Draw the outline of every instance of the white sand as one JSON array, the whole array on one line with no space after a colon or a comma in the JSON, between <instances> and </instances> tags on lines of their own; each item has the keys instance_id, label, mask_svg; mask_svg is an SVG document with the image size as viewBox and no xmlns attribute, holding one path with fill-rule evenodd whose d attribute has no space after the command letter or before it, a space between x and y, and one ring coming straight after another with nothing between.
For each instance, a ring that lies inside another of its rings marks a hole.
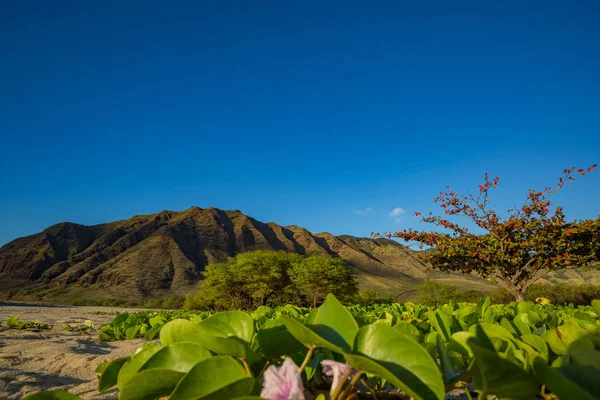
<instances>
[{"instance_id":1,"label":"white sand","mask_svg":"<svg viewBox=\"0 0 600 400\"><path fill-rule=\"evenodd\" d=\"M102 394L97 393L97 380L95 372L96 367L104 361L126 356L134 351L143 343L142 339L113 342L98 342L97 337L97 329L93 330L89 336L78 332L69 332L62 329L63 323L76 324L89 319L94 322L95 328L113 319L115 315L95 315L93 311L128 311L124 309L101 307L40 307L0 306L0 320L5 328L8 316L17 315L23 321L31 321L37 319L42 323L53 325L53 329L49 331L37 332L26 330L10 330L0 331L0 399L19 399L28 394L47 389L62 389L85 398L104 399L117 399L117 393L114 388Z\"/></svg>"}]
</instances>

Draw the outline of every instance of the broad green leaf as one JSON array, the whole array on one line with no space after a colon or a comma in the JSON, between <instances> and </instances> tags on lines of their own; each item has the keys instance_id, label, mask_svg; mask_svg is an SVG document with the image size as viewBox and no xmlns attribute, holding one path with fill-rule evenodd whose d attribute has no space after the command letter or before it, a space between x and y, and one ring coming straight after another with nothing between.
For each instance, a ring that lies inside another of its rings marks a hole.
<instances>
[{"instance_id":1,"label":"broad green leaf","mask_svg":"<svg viewBox=\"0 0 600 400\"><path fill-rule=\"evenodd\" d=\"M505 397L513 399L534 399L539 392L540 386L532 375L513 363L500 357L496 352L479 344L479 335L475 338L471 338L468 342L475 356L475 364L476 372L473 376L473 382L475 386L480 392L493 394L502 398Z\"/></svg>"},{"instance_id":2,"label":"broad green leaf","mask_svg":"<svg viewBox=\"0 0 600 400\"><path fill-rule=\"evenodd\" d=\"M486 298L481 299L479 303L477 305L477 312L480 317L483 318L488 309L490 305L491 301L489 297L484 297Z\"/></svg>"},{"instance_id":3,"label":"broad green leaf","mask_svg":"<svg viewBox=\"0 0 600 400\"><path fill-rule=\"evenodd\" d=\"M280 318L292 336L306 347L316 347L325 348L338 353L343 353L344 350L325 339L300 322L292 318L282 314Z\"/></svg>"},{"instance_id":4,"label":"broad green leaf","mask_svg":"<svg viewBox=\"0 0 600 400\"><path fill-rule=\"evenodd\" d=\"M95 370L96 374L102 374L108 365L110 365L110 361L108 359L97 366Z\"/></svg>"},{"instance_id":5,"label":"broad green leaf","mask_svg":"<svg viewBox=\"0 0 600 400\"><path fill-rule=\"evenodd\" d=\"M141 326L139 325L134 325L136 326L129 327L126 331L125 335L127 340L131 340L135 338L140 331Z\"/></svg>"},{"instance_id":6,"label":"broad green leaf","mask_svg":"<svg viewBox=\"0 0 600 400\"><path fill-rule=\"evenodd\" d=\"M553 393L557 394L560 399L594 400L599 398L592 394L593 390L591 391L572 380L561 372L561 369L550 367L543 359L539 358L534 361L533 365L535 374L542 384L546 385ZM588 383L595 386L599 380L600 382L600 376L597 376Z\"/></svg>"},{"instance_id":7,"label":"broad green leaf","mask_svg":"<svg viewBox=\"0 0 600 400\"><path fill-rule=\"evenodd\" d=\"M444 382L448 384L453 384L459 379L459 375L454 366L449 356L445 345L441 337L442 336L438 336L437 341L438 354L442 368L443 378L444 376Z\"/></svg>"},{"instance_id":8,"label":"broad green leaf","mask_svg":"<svg viewBox=\"0 0 600 400\"><path fill-rule=\"evenodd\" d=\"M459 319L462 320L468 324L476 323L478 320L477 310L477 306L475 305L468 305L468 306L459 309L459 310L455 311L454 315Z\"/></svg>"},{"instance_id":9,"label":"broad green leaf","mask_svg":"<svg viewBox=\"0 0 600 400\"><path fill-rule=\"evenodd\" d=\"M318 335L333 344L347 351L351 349L356 334L358 330L358 325L350 313L332 294L328 294L323 304L312 312L308 317L306 321L307 326Z\"/></svg>"},{"instance_id":10,"label":"broad green leaf","mask_svg":"<svg viewBox=\"0 0 600 400\"><path fill-rule=\"evenodd\" d=\"M448 341L452 333L451 330L452 321L452 317L448 315L438 308L437 310L428 312L427 314L430 322L433 327L444 337L444 341Z\"/></svg>"},{"instance_id":11,"label":"broad green leaf","mask_svg":"<svg viewBox=\"0 0 600 400\"><path fill-rule=\"evenodd\" d=\"M475 335L478 326L482 328L488 338L498 338L504 341L510 342L514 342L514 337L508 330L501 326L489 323L483 323L476 325L469 327L469 333Z\"/></svg>"},{"instance_id":12,"label":"broad green leaf","mask_svg":"<svg viewBox=\"0 0 600 400\"><path fill-rule=\"evenodd\" d=\"M207 318L196 324L214 335L226 337L235 336L248 343L251 342L254 331L254 321L250 315L244 312L238 311L228 311L218 313ZM216 332L220 332L223 334L216 334Z\"/></svg>"},{"instance_id":13,"label":"broad green leaf","mask_svg":"<svg viewBox=\"0 0 600 400\"><path fill-rule=\"evenodd\" d=\"M234 336L232 337L217 337L198 327L194 330L184 334L178 339L181 341L196 343L213 352L220 355L225 355L242 358L246 358L248 354L248 345L241 339Z\"/></svg>"},{"instance_id":14,"label":"broad green leaf","mask_svg":"<svg viewBox=\"0 0 600 400\"><path fill-rule=\"evenodd\" d=\"M527 302L521 302L517 304L515 308L515 312L516 314L525 313L529 310L533 309L535 307L535 303L534 303L530 301L525 301Z\"/></svg>"},{"instance_id":15,"label":"broad green leaf","mask_svg":"<svg viewBox=\"0 0 600 400\"><path fill-rule=\"evenodd\" d=\"M50 390L48 391L44 391L35 393L25 397L21 400L81 400L79 396L74 395L62 390Z\"/></svg>"},{"instance_id":16,"label":"broad green leaf","mask_svg":"<svg viewBox=\"0 0 600 400\"><path fill-rule=\"evenodd\" d=\"M166 346L170 344L178 341L187 333L198 329L197 325L194 324L188 320L180 319L175 319L168 322L164 325L160 331L160 340L162 345Z\"/></svg>"},{"instance_id":17,"label":"broad green leaf","mask_svg":"<svg viewBox=\"0 0 600 400\"><path fill-rule=\"evenodd\" d=\"M162 316L157 316L149 319L150 326L153 327L164 324L166 322L166 318Z\"/></svg>"},{"instance_id":18,"label":"broad green leaf","mask_svg":"<svg viewBox=\"0 0 600 400\"><path fill-rule=\"evenodd\" d=\"M419 330L413 325L409 323L404 321L401 321L392 327L395 329L411 337L416 341L418 342L421 336L421 334Z\"/></svg>"},{"instance_id":19,"label":"broad green leaf","mask_svg":"<svg viewBox=\"0 0 600 400\"><path fill-rule=\"evenodd\" d=\"M596 350L594 343L591 338L593 335L589 335L576 340L569 345L567 350L572 364L582 365L600 369L600 351Z\"/></svg>"},{"instance_id":20,"label":"broad green leaf","mask_svg":"<svg viewBox=\"0 0 600 400\"><path fill-rule=\"evenodd\" d=\"M139 371L150 369L167 369L176 371L186 373L196 364L201 361L212 356L208 350L198 344L190 342L178 342L162 348L157 352L147 361L143 365Z\"/></svg>"},{"instance_id":21,"label":"broad green leaf","mask_svg":"<svg viewBox=\"0 0 600 400\"><path fill-rule=\"evenodd\" d=\"M146 331L144 335L144 339L147 340L151 340L155 338L158 333L159 333L163 326L163 324L157 324Z\"/></svg>"},{"instance_id":22,"label":"broad green leaf","mask_svg":"<svg viewBox=\"0 0 600 400\"><path fill-rule=\"evenodd\" d=\"M412 396L419 399L442 399L445 393L444 384L435 361L423 347L409 337L392 328L382 325L368 325L361 328L356 336L354 347L355 352L370 358L390 373L395 379L393 383ZM367 371L377 375L378 371ZM389 376L384 377L389 380Z\"/></svg>"},{"instance_id":23,"label":"broad green leaf","mask_svg":"<svg viewBox=\"0 0 600 400\"><path fill-rule=\"evenodd\" d=\"M536 350L541 355L543 359L548 360L549 358L548 347L544 339L536 335L525 335L521 337L521 340Z\"/></svg>"},{"instance_id":24,"label":"broad green leaf","mask_svg":"<svg viewBox=\"0 0 600 400\"><path fill-rule=\"evenodd\" d=\"M238 361L228 356L217 356L203 360L195 365L178 384L169 400L206 399L228 399L242 396L249 395L255 383L255 381Z\"/></svg>"},{"instance_id":25,"label":"broad green leaf","mask_svg":"<svg viewBox=\"0 0 600 400\"><path fill-rule=\"evenodd\" d=\"M558 355L568 355L568 346L574 341L587 335L589 333L578 325L566 324L553 329L546 331L542 336L554 353Z\"/></svg>"},{"instance_id":26,"label":"broad green leaf","mask_svg":"<svg viewBox=\"0 0 600 400\"><path fill-rule=\"evenodd\" d=\"M155 353L161 349L160 345L156 345L147 347L138 353L132 358L125 363L120 370L117 380L117 384L119 391L123 391L127 382L137 373L146 361L152 357Z\"/></svg>"},{"instance_id":27,"label":"broad green leaf","mask_svg":"<svg viewBox=\"0 0 600 400\"><path fill-rule=\"evenodd\" d=\"M474 355L471 349L468 344L468 339L469 339L475 336L468 332L457 332L452 335L448 344L449 349L457 352L468 358L472 358Z\"/></svg>"},{"instance_id":28,"label":"broad green leaf","mask_svg":"<svg viewBox=\"0 0 600 400\"><path fill-rule=\"evenodd\" d=\"M595 311L596 313L600 315L600 301L599 299L595 299L591 301L591 305Z\"/></svg>"},{"instance_id":29,"label":"broad green leaf","mask_svg":"<svg viewBox=\"0 0 600 400\"><path fill-rule=\"evenodd\" d=\"M122 367L130 358L128 356L123 358L119 358L112 361L104 369L99 379L98 388L99 392L103 392L107 390L113 386L117 384L117 378Z\"/></svg>"},{"instance_id":30,"label":"broad green leaf","mask_svg":"<svg viewBox=\"0 0 600 400\"><path fill-rule=\"evenodd\" d=\"M128 382L120 393L119 400L152 400L167 396L172 393L175 388L184 375L183 373L166 369L154 369L137 372Z\"/></svg>"},{"instance_id":31,"label":"broad green leaf","mask_svg":"<svg viewBox=\"0 0 600 400\"><path fill-rule=\"evenodd\" d=\"M559 371L565 376L593 395L596 399L600 399L600 385L597 384L600 382L600 369L579 365L566 365L559 368Z\"/></svg>"},{"instance_id":32,"label":"broad green leaf","mask_svg":"<svg viewBox=\"0 0 600 400\"><path fill-rule=\"evenodd\" d=\"M257 333L257 339L260 349L267 358L275 358L287 354L291 354L303 349L303 345L293 337L286 327L281 319L269 320L261 327Z\"/></svg>"}]
</instances>

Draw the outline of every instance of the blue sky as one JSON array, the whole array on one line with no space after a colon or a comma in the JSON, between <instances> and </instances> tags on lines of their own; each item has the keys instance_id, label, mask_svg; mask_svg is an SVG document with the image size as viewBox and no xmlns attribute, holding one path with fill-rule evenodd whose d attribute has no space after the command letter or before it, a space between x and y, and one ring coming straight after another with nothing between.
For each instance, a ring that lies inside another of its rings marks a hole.
<instances>
[{"instance_id":1,"label":"blue sky","mask_svg":"<svg viewBox=\"0 0 600 400\"><path fill-rule=\"evenodd\" d=\"M193 206L238 209L260 220L301 225L312 231L360 235L419 226L409 213L434 209L432 200L446 185L475 191L485 171L502 178L494 199L500 210L521 201L528 187L542 188L555 182L564 167L584 167L600 161L600 5L595 1L468 2L260 1L116 2L104 1L5 1L0 4L0 110L0 245L62 221L94 224L167 209L182 210ZM591 218L600 214L600 170L566 187L556 198L570 218ZM397 218L389 215L396 207L408 211Z\"/></svg>"}]
</instances>

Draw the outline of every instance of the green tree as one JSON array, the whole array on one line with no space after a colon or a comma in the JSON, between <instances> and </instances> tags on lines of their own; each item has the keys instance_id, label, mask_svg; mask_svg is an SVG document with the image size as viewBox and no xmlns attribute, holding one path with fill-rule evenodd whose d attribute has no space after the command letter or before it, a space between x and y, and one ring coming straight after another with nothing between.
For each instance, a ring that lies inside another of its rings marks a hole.
<instances>
[{"instance_id":1,"label":"green tree","mask_svg":"<svg viewBox=\"0 0 600 400\"><path fill-rule=\"evenodd\" d=\"M249 309L264 305L277 305L289 303L315 305L321 302L329 292L342 299L349 299L357 293L357 286L351 270L345 267L342 259L333 259L316 255L308 257L282 251L254 251L240 254L221 263L209 264L203 273L204 278L200 283L197 292L187 297L184 308L191 309Z\"/></svg>"},{"instance_id":2,"label":"green tree","mask_svg":"<svg viewBox=\"0 0 600 400\"><path fill-rule=\"evenodd\" d=\"M292 268L288 271L292 287L306 302L314 307L323 302L325 296L330 292L343 302L351 299L358 293L358 287L351 270L344 266L344 261L339 258L332 258L316 255L309 256L311 257L302 258L292 264Z\"/></svg>"},{"instance_id":3,"label":"green tree","mask_svg":"<svg viewBox=\"0 0 600 400\"><path fill-rule=\"evenodd\" d=\"M203 306L200 308L251 308L281 301L290 283L287 271L291 267L292 263L299 260L302 256L296 254L279 251L255 251L239 254L222 263L209 264L203 273L204 280L200 283L196 299L196 303Z\"/></svg>"}]
</instances>

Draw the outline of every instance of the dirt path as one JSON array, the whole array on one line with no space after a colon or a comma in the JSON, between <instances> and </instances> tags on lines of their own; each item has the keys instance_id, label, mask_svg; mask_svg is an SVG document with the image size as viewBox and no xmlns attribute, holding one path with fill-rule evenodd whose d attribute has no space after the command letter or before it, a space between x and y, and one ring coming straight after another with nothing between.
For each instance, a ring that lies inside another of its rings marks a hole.
<instances>
[{"instance_id":1,"label":"dirt path","mask_svg":"<svg viewBox=\"0 0 600 400\"><path fill-rule=\"evenodd\" d=\"M4 324L9 316L16 315L24 322L38 319L42 322L54 326L51 331L35 332L24 330L10 330L0 331L0 399L19 399L28 394L45 389L64 389L83 398L106 399L116 399L117 395L115 389L98 395L95 369L101 362L129 355L141 345L144 340L123 341L106 343L98 342L96 329L90 336L75 332L69 332L62 329L64 323L80 323L87 319L92 320L97 328L100 324L111 321L115 316L92 314L97 311L128 311L124 309L100 307L42 307L0 306L0 320Z\"/></svg>"}]
</instances>

